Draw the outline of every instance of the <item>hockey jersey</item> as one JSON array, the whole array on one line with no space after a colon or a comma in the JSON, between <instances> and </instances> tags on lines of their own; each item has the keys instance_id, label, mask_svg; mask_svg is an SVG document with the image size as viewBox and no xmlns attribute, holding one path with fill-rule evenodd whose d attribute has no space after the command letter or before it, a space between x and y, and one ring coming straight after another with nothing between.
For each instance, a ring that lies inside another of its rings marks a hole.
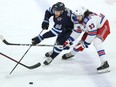
<instances>
[{"instance_id":1,"label":"hockey jersey","mask_svg":"<svg viewBox=\"0 0 116 87\"><path fill-rule=\"evenodd\" d=\"M71 38L73 38L73 40L77 38L78 38L82 31L86 32L87 34L87 36L85 40L87 43L91 43L97 35L98 28L99 29L102 27L106 20L105 16L102 14L98 15L94 13L92 14L91 14L88 16L84 18L82 23L79 23L77 19L76 21L76 17L72 17L74 18L72 19L74 23L74 29L70 37Z\"/></svg>"},{"instance_id":2,"label":"hockey jersey","mask_svg":"<svg viewBox=\"0 0 116 87\"><path fill-rule=\"evenodd\" d=\"M62 14L58 17L56 18L54 14L53 8L51 7L47 10L46 10L44 18L44 20L49 20L52 15L53 17L54 25L51 31L53 31L51 32L55 34L53 35L58 35L60 33L65 29L73 31L71 30L74 28L74 24L71 19L72 15L72 11L70 9L66 8Z\"/></svg>"}]
</instances>

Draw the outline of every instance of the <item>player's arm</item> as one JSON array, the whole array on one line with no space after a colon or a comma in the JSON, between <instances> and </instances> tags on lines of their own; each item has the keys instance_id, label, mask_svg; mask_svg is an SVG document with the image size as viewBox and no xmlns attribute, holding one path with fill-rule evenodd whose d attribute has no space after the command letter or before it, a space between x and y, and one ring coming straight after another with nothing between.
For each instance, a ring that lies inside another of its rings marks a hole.
<instances>
[{"instance_id":1,"label":"player's arm","mask_svg":"<svg viewBox=\"0 0 116 87\"><path fill-rule=\"evenodd\" d=\"M86 39L79 44L76 45L74 49L77 51L83 51L85 49L83 48L88 48L88 47L92 42L95 38L97 34L96 22L95 24L94 20L90 20L86 25L86 27L88 31L88 33Z\"/></svg>"},{"instance_id":2,"label":"player's arm","mask_svg":"<svg viewBox=\"0 0 116 87\"><path fill-rule=\"evenodd\" d=\"M52 7L48 7L50 8L46 10L45 13L44 20L49 20L52 15L53 17L53 14Z\"/></svg>"},{"instance_id":3,"label":"player's arm","mask_svg":"<svg viewBox=\"0 0 116 87\"><path fill-rule=\"evenodd\" d=\"M82 31L81 29L81 25L79 24L75 24L74 27L73 32L71 34L69 39L72 38L71 40L73 41L77 39L80 35Z\"/></svg>"},{"instance_id":4,"label":"player's arm","mask_svg":"<svg viewBox=\"0 0 116 87\"><path fill-rule=\"evenodd\" d=\"M69 49L71 47L69 46L73 44L73 40L74 42L80 35L82 31L80 27L80 24L75 24L74 27L74 29L67 41L65 41L64 45L64 49Z\"/></svg>"},{"instance_id":5,"label":"player's arm","mask_svg":"<svg viewBox=\"0 0 116 87\"><path fill-rule=\"evenodd\" d=\"M42 29L48 29L49 25L49 20L51 16L53 16L52 8L50 6L49 9L48 8L45 12L44 19L42 23L42 27L41 25Z\"/></svg>"},{"instance_id":6,"label":"player's arm","mask_svg":"<svg viewBox=\"0 0 116 87\"><path fill-rule=\"evenodd\" d=\"M82 29L82 25L80 24L79 24L78 20L77 20L75 15L73 14L71 14L71 20L74 24L74 28L72 34L71 32L70 38L74 38L73 39L72 41L76 40L80 35L82 31L81 27Z\"/></svg>"}]
</instances>

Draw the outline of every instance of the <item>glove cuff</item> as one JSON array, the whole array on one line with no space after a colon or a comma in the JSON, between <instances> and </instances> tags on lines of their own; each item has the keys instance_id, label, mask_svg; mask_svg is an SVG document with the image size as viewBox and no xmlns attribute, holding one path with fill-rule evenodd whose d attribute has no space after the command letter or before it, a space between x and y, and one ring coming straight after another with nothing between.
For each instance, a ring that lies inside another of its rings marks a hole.
<instances>
[{"instance_id":1,"label":"glove cuff","mask_svg":"<svg viewBox=\"0 0 116 87\"><path fill-rule=\"evenodd\" d=\"M46 18L42 21L48 23L49 23L49 19Z\"/></svg>"},{"instance_id":2,"label":"glove cuff","mask_svg":"<svg viewBox=\"0 0 116 87\"><path fill-rule=\"evenodd\" d=\"M37 36L40 41L42 41L44 38L41 36L39 35Z\"/></svg>"}]
</instances>

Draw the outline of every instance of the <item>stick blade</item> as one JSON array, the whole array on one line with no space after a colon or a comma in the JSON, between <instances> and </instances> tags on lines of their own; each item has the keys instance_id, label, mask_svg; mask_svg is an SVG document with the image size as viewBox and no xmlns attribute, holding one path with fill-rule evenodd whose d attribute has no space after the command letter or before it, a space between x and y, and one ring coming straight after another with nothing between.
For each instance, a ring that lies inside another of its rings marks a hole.
<instances>
[{"instance_id":1,"label":"stick blade","mask_svg":"<svg viewBox=\"0 0 116 87\"><path fill-rule=\"evenodd\" d=\"M40 62L32 66L27 67L30 69L34 69L41 66L41 63Z\"/></svg>"}]
</instances>

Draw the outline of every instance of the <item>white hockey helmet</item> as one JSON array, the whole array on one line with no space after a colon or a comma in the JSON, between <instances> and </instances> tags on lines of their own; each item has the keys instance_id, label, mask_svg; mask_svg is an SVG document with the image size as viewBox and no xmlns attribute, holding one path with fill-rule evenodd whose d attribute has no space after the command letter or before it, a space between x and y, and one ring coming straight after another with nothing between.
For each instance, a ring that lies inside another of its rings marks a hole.
<instances>
[{"instance_id":1,"label":"white hockey helmet","mask_svg":"<svg viewBox=\"0 0 116 87\"><path fill-rule=\"evenodd\" d=\"M88 10L82 6L80 6L78 7L77 8L74 13L76 16L80 15L84 16L84 13Z\"/></svg>"}]
</instances>

